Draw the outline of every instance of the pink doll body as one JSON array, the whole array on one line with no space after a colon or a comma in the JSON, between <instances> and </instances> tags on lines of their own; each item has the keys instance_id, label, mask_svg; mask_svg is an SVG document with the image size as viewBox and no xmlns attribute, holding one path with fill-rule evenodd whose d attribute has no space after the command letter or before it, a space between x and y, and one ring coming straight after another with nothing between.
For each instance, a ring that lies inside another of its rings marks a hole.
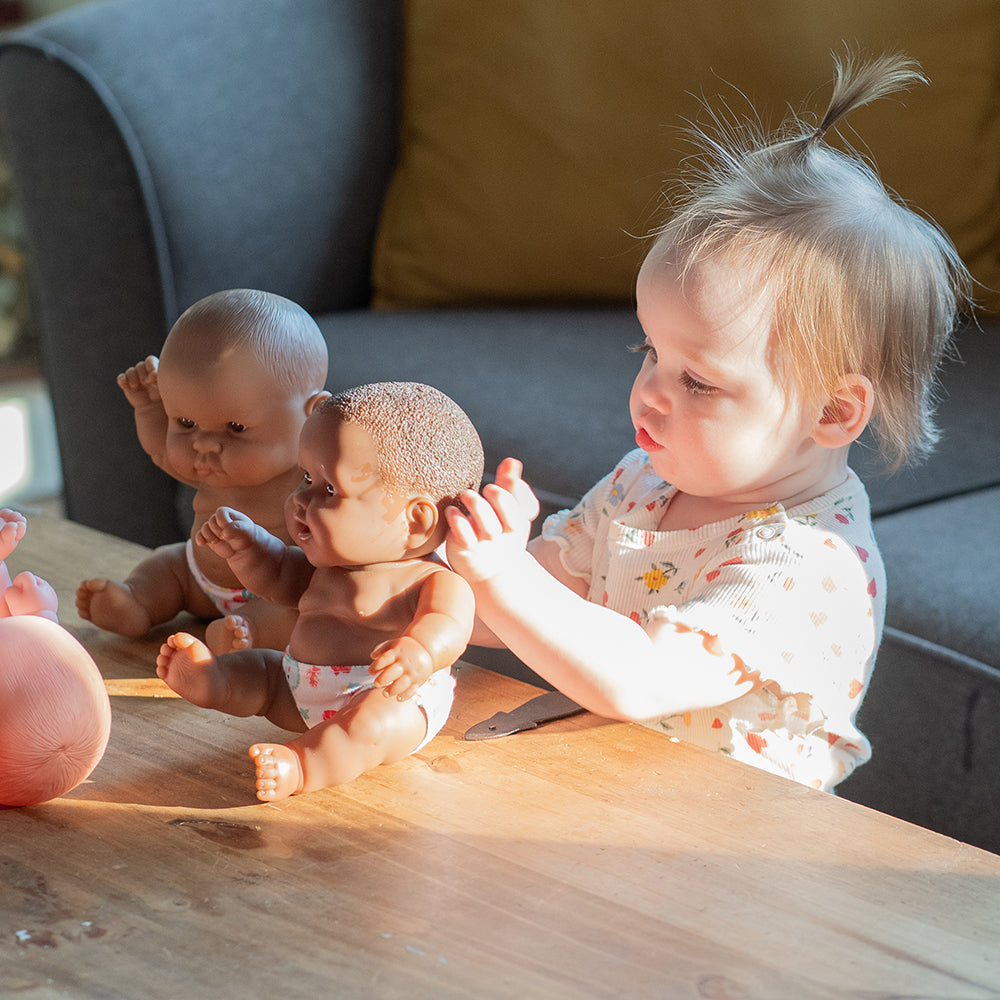
<instances>
[{"instance_id":1,"label":"pink doll body","mask_svg":"<svg viewBox=\"0 0 1000 1000\"><path fill-rule=\"evenodd\" d=\"M306 422L300 442L300 483L285 504L287 527L296 545L290 546L237 512L223 507L203 525L198 539L226 560L246 586L273 601L298 608L298 619L286 650L244 649L216 657L195 638L182 632L171 636L161 649L156 673L173 689L195 704L240 716L261 715L285 729L303 734L288 744L257 744L249 749L256 766L258 797L265 802L351 780L366 770L408 756L437 732L448 715L452 683L448 669L465 649L475 617L470 587L435 557L446 527L442 511L467 488L476 488L482 473L482 449L469 420L449 399L423 385L390 383L353 390L320 404ZM316 701L314 678L321 676L334 688L348 672L354 680L331 695L326 706Z\"/></svg>"},{"instance_id":2,"label":"pink doll body","mask_svg":"<svg viewBox=\"0 0 1000 1000\"><path fill-rule=\"evenodd\" d=\"M294 625L294 612L256 599L246 592L224 558L194 541L201 527L220 505L233 507L287 541L283 515L284 500L299 478L296 460L299 431L317 401L329 394L322 390L327 368L327 351L321 333L304 310L285 299L260 292L238 290L211 295L186 311L172 328L159 358L149 357L117 378L133 409L140 443L158 466L195 490L190 541L160 547L121 583L97 576L80 583L76 600L80 616L105 629L135 638L184 611L211 621L206 638L211 649L221 652L253 644L282 645Z\"/></svg>"},{"instance_id":3,"label":"pink doll body","mask_svg":"<svg viewBox=\"0 0 1000 1000\"><path fill-rule=\"evenodd\" d=\"M57 594L45 580L24 571L11 582L5 562L0 561L0 806L23 806L41 803L69 791L87 777L104 754L110 731L110 704L99 671L88 653L70 633L57 623ZM9 556L26 532L26 521L22 514L4 508L0 513L0 558Z\"/></svg>"}]
</instances>

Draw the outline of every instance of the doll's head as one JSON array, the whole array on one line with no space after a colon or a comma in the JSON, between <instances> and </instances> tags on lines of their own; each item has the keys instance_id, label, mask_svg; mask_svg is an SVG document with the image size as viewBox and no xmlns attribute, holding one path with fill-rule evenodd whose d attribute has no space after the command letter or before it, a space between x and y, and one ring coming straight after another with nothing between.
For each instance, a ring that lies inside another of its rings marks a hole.
<instances>
[{"instance_id":1,"label":"doll's head","mask_svg":"<svg viewBox=\"0 0 1000 1000\"><path fill-rule=\"evenodd\" d=\"M419 491L446 505L455 502L462 492L479 489L484 469L483 449L478 434L465 412L445 394L426 384L410 382L384 382L361 386L340 393L322 402L320 407L324 414L335 415L342 422L358 424L372 437L379 462L379 474L388 487L402 493Z\"/></svg>"},{"instance_id":2,"label":"doll's head","mask_svg":"<svg viewBox=\"0 0 1000 1000\"><path fill-rule=\"evenodd\" d=\"M319 402L302 431L299 458L304 480L285 505L289 532L314 565L365 565L418 557L436 549L446 531L442 512L468 489L479 489L485 461L479 437L467 415L451 399L434 388L419 383L389 382L356 387Z\"/></svg>"},{"instance_id":3,"label":"doll's head","mask_svg":"<svg viewBox=\"0 0 1000 1000\"><path fill-rule=\"evenodd\" d=\"M111 720L110 704L100 673L86 650L67 630L47 619L31 615L0 619L0 806L31 806L63 795L87 778L102 757L109 739Z\"/></svg>"},{"instance_id":4,"label":"doll's head","mask_svg":"<svg viewBox=\"0 0 1000 1000\"><path fill-rule=\"evenodd\" d=\"M697 173L679 192L670 221L658 231L646 262L666 264L695 294L705 262L720 263L739 276L749 301L766 302L770 358L777 376L819 406L834 398L839 380L850 373L865 377L874 389L873 428L884 456L891 467L930 450L938 437L932 417L935 372L951 341L960 311L969 304L970 278L952 243L940 229L889 194L872 167L858 155L830 147L823 137L850 110L923 80L914 63L900 56L886 56L858 67L849 58L836 62L836 84L829 109L818 127L794 118L776 134L767 134L756 124L715 119L712 130L693 133L704 154Z\"/></svg>"},{"instance_id":5,"label":"doll's head","mask_svg":"<svg viewBox=\"0 0 1000 1000\"><path fill-rule=\"evenodd\" d=\"M308 413L322 395L328 364L327 345L317 325L303 308L283 297L255 290L238 289L216 293L192 305L175 323L162 347L157 377L160 394L168 419L167 450L172 466L188 479L212 479L241 486L259 485L295 467L299 433Z\"/></svg>"}]
</instances>

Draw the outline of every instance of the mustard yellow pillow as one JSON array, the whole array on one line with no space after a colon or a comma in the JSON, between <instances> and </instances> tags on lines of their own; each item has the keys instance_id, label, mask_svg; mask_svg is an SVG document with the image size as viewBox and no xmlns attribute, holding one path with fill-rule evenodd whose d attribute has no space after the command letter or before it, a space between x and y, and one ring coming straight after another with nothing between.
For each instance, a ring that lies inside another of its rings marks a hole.
<instances>
[{"instance_id":1,"label":"mustard yellow pillow","mask_svg":"<svg viewBox=\"0 0 1000 1000\"><path fill-rule=\"evenodd\" d=\"M722 97L738 115L756 109L767 124L777 125L789 107L823 112L832 76L831 50L843 51L845 41L865 52L902 51L918 59L933 84L860 110L849 119L851 144L869 150L889 187L946 228L979 281L1000 289L1000 2L996 0L910 0L905 5L848 0L826 5L794 0L760 0L752 5L710 0L407 0L401 156L387 195L376 246L373 274L377 305L418 306L530 303L628 303L642 249L637 239L657 222L662 183L692 151L680 134L685 120L704 118L698 97Z\"/></svg>"}]
</instances>

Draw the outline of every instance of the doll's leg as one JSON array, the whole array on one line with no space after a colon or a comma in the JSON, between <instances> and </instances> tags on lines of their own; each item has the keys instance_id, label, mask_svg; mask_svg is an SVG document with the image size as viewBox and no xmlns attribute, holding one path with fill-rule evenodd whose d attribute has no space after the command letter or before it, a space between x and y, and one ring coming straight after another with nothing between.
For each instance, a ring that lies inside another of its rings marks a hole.
<instances>
[{"instance_id":1,"label":"doll's leg","mask_svg":"<svg viewBox=\"0 0 1000 1000\"><path fill-rule=\"evenodd\" d=\"M130 637L142 637L153 626L170 620L185 609L201 617L215 617L218 613L207 597L194 587L187 565L184 542L159 548L132 571L123 583L99 577L82 581L76 593L77 610L81 617L104 629Z\"/></svg>"},{"instance_id":2,"label":"doll's leg","mask_svg":"<svg viewBox=\"0 0 1000 1000\"><path fill-rule=\"evenodd\" d=\"M424 739L427 732L427 720L422 709L412 700L404 702L388 698L379 690L368 690L335 716L318 724L285 746L274 744L256 744L248 750L255 763L257 778L257 797L262 801L275 801L291 795L346 783L380 764L394 762L411 754Z\"/></svg>"},{"instance_id":3,"label":"doll's leg","mask_svg":"<svg viewBox=\"0 0 1000 1000\"><path fill-rule=\"evenodd\" d=\"M58 598L55 591L48 582L28 571L22 571L14 580L3 596L6 601L6 605L11 615L35 615L48 618L58 624Z\"/></svg>"},{"instance_id":4,"label":"doll's leg","mask_svg":"<svg viewBox=\"0 0 1000 1000\"><path fill-rule=\"evenodd\" d=\"M292 731L304 731L305 725L296 706L283 671L280 653L270 650L246 650L216 657L205 644L193 636L180 632L170 636L162 646L157 659L156 673L171 689L193 704L241 717L264 716L276 725Z\"/></svg>"}]
</instances>

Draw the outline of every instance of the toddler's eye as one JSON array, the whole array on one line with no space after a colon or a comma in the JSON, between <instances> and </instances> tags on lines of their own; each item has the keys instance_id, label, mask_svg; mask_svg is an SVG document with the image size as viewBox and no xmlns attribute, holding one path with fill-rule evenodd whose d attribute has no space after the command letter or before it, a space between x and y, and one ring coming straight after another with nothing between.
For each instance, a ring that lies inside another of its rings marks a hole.
<instances>
[{"instance_id":1,"label":"toddler's eye","mask_svg":"<svg viewBox=\"0 0 1000 1000\"><path fill-rule=\"evenodd\" d=\"M192 429L196 426L194 421L188 418L181 417L176 419L177 424L184 429L188 430Z\"/></svg>"},{"instance_id":2,"label":"toddler's eye","mask_svg":"<svg viewBox=\"0 0 1000 1000\"><path fill-rule=\"evenodd\" d=\"M228 429L235 434L242 434L246 429L245 425L236 421L230 421L227 425Z\"/></svg>"},{"instance_id":3,"label":"toddler's eye","mask_svg":"<svg viewBox=\"0 0 1000 1000\"><path fill-rule=\"evenodd\" d=\"M681 384L685 389L694 394L706 395L711 394L715 391L714 387L706 384L697 379L685 371L681 375L679 380Z\"/></svg>"}]
</instances>

